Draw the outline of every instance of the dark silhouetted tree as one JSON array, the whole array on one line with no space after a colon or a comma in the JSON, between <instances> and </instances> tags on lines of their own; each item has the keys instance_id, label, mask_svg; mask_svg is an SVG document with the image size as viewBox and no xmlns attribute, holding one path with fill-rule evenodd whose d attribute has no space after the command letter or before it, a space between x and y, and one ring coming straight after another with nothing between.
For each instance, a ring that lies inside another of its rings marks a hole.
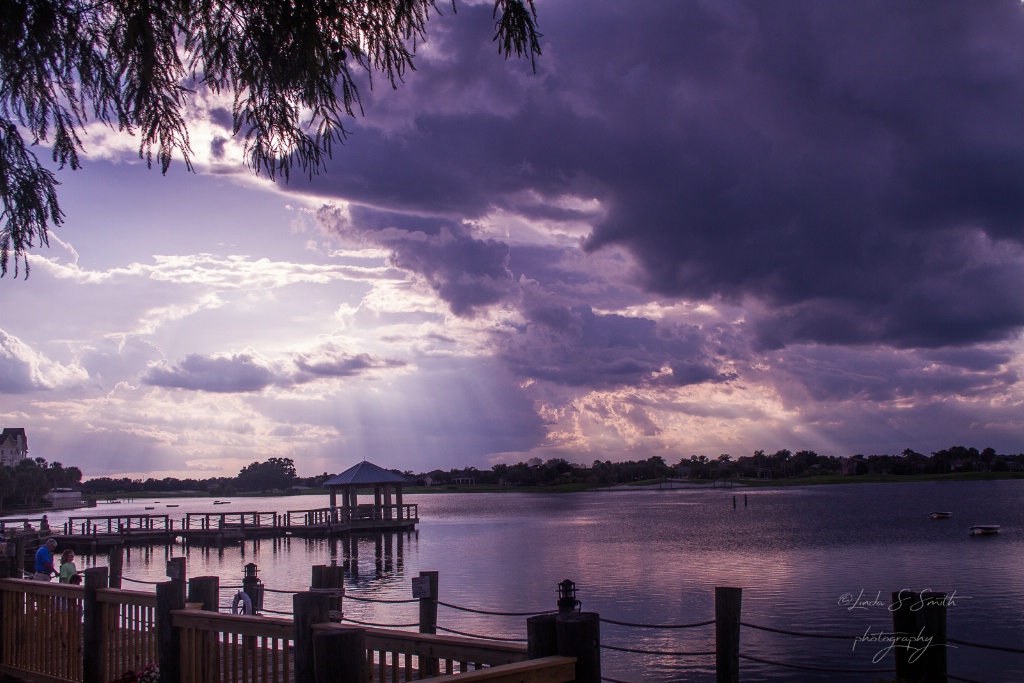
<instances>
[{"instance_id":1,"label":"dark silhouetted tree","mask_svg":"<svg viewBox=\"0 0 1024 683\"><path fill-rule=\"evenodd\" d=\"M62 223L54 174L42 165L30 147L45 143L58 166L79 169L83 128L90 119L139 135L139 156L166 173L176 150L191 170L186 105L195 88L232 95L233 133L244 138L247 163L255 172L288 179L294 166L312 176L347 134L341 120L362 110L356 76L381 76L394 88L412 68L416 47L426 36L426 24L437 8L436 0L319 0L311 3L288 0L154 0L150 2L71 0L5 0L0 6L0 196L3 206L0 234L0 275L5 274L12 253L16 270L31 246L48 244L48 224ZM535 56L540 54L534 0L494 0L495 38L500 53Z\"/></svg>"}]
</instances>

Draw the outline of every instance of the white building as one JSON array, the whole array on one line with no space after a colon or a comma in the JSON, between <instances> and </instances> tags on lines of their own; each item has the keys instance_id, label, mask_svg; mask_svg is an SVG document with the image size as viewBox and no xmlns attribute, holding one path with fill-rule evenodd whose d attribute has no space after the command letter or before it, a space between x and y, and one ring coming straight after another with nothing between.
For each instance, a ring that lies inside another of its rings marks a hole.
<instances>
[{"instance_id":1,"label":"white building","mask_svg":"<svg viewBox=\"0 0 1024 683\"><path fill-rule=\"evenodd\" d=\"M24 428L4 428L0 434L0 464L8 466L15 466L21 461L28 457L27 438Z\"/></svg>"}]
</instances>

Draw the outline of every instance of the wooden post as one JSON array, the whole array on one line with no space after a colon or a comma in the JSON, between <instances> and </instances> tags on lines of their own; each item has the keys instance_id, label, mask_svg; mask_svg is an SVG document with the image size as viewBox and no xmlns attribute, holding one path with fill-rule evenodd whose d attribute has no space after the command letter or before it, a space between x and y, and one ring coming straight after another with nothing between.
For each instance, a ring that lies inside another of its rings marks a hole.
<instances>
[{"instance_id":1,"label":"wooden post","mask_svg":"<svg viewBox=\"0 0 1024 683\"><path fill-rule=\"evenodd\" d=\"M436 634L437 618L437 602L439 595L439 572L433 571L420 571L420 576L429 578L430 593L429 597L420 598L419 607L419 632L425 634ZM420 661L422 677L434 676L438 674L438 658L423 657Z\"/></svg>"},{"instance_id":2,"label":"wooden post","mask_svg":"<svg viewBox=\"0 0 1024 683\"><path fill-rule=\"evenodd\" d=\"M419 632L426 634L436 634L437 618L437 602L439 595L439 575L438 571L421 571L419 576L429 578L430 592L430 597L420 598L419 607Z\"/></svg>"},{"instance_id":3,"label":"wooden post","mask_svg":"<svg viewBox=\"0 0 1024 683\"><path fill-rule=\"evenodd\" d=\"M186 557L174 557L167 560L166 566L167 576L173 581L181 583L181 587L184 595L184 588L186 580Z\"/></svg>"},{"instance_id":4,"label":"wooden post","mask_svg":"<svg viewBox=\"0 0 1024 683\"><path fill-rule=\"evenodd\" d=\"M340 622L343 614L344 574L344 567L321 565L314 565L312 569L311 582L311 590L329 595L329 614L331 622Z\"/></svg>"},{"instance_id":5,"label":"wooden post","mask_svg":"<svg viewBox=\"0 0 1024 683\"><path fill-rule=\"evenodd\" d=\"M219 576L202 576L188 579L188 602L197 603L202 603L202 611L219 612ZM218 646L217 641L217 635L213 632L207 632L200 644L201 651L200 660L203 664L200 681L195 683L209 683L217 680L216 659L213 654Z\"/></svg>"},{"instance_id":6,"label":"wooden post","mask_svg":"<svg viewBox=\"0 0 1024 683\"><path fill-rule=\"evenodd\" d=\"M109 552L108 559L109 574L108 579L110 588L122 589L123 562L124 556L124 545L120 543L112 547Z\"/></svg>"},{"instance_id":7,"label":"wooden post","mask_svg":"<svg viewBox=\"0 0 1024 683\"><path fill-rule=\"evenodd\" d=\"M367 665L366 638L364 629L347 627L315 632L313 638L315 683L359 683L369 680Z\"/></svg>"},{"instance_id":8,"label":"wooden post","mask_svg":"<svg viewBox=\"0 0 1024 683\"><path fill-rule=\"evenodd\" d=\"M922 679L930 682L943 683L947 681L946 613L947 599L946 593L935 593L924 596L924 605L920 613L921 633L927 640L913 645L923 647L926 643L928 648L921 652L920 660L922 671Z\"/></svg>"},{"instance_id":9,"label":"wooden post","mask_svg":"<svg viewBox=\"0 0 1024 683\"><path fill-rule=\"evenodd\" d=\"M717 674L716 683L739 683L739 649L742 588L715 587L716 670Z\"/></svg>"},{"instance_id":10,"label":"wooden post","mask_svg":"<svg viewBox=\"0 0 1024 683\"><path fill-rule=\"evenodd\" d=\"M202 603L202 610L215 612L219 611L219 576L201 576L199 577L193 577L188 579L188 602L195 603Z\"/></svg>"},{"instance_id":11,"label":"wooden post","mask_svg":"<svg viewBox=\"0 0 1024 683\"><path fill-rule=\"evenodd\" d=\"M558 655L576 658L575 672L576 674L575 683L601 683L600 617L596 612L568 612L555 615Z\"/></svg>"},{"instance_id":12,"label":"wooden post","mask_svg":"<svg viewBox=\"0 0 1024 683\"><path fill-rule=\"evenodd\" d=\"M0 578L10 578L10 569L9 558L5 557L0 557ZM4 607L4 600L5 602L4 592L0 590L0 615L6 614ZM4 621L0 618L0 645L4 642L3 636L4 626ZM4 664L3 652L4 648L0 646L0 665Z\"/></svg>"},{"instance_id":13,"label":"wooden post","mask_svg":"<svg viewBox=\"0 0 1024 683\"><path fill-rule=\"evenodd\" d=\"M25 555L25 538L20 535L14 539L15 547L14 559L15 565L13 569L15 578L23 578L25 571L26 564Z\"/></svg>"},{"instance_id":14,"label":"wooden post","mask_svg":"<svg viewBox=\"0 0 1024 683\"><path fill-rule=\"evenodd\" d=\"M102 654L106 645L103 641L104 629L102 608L97 599L97 591L108 586L108 567L93 567L84 570L83 592L83 683L108 683L101 680L103 664ZM120 676L123 672L111 672L116 676Z\"/></svg>"},{"instance_id":15,"label":"wooden post","mask_svg":"<svg viewBox=\"0 0 1024 683\"><path fill-rule=\"evenodd\" d=\"M527 635L528 659L534 659L558 655L558 648L556 614L543 614L527 618Z\"/></svg>"},{"instance_id":16,"label":"wooden post","mask_svg":"<svg viewBox=\"0 0 1024 683\"><path fill-rule=\"evenodd\" d=\"M893 630L896 641L894 648L897 680L913 683L928 682L944 683L947 679L946 650L946 595L942 593L921 593L901 591L892 593Z\"/></svg>"},{"instance_id":17,"label":"wooden post","mask_svg":"<svg viewBox=\"0 0 1024 683\"><path fill-rule=\"evenodd\" d=\"M329 595L310 591L297 593L293 597L293 617L295 632L294 642L295 683L315 683L315 658L313 644L313 632L312 625L320 623L329 623Z\"/></svg>"},{"instance_id":18,"label":"wooden post","mask_svg":"<svg viewBox=\"0 0 1024 683\"><path fill-rule=\"evenodd\" d=\"M179 630L173 627L171 611L185 609L185 581L172 580L157 584L156 589L157 605L155 618L157 635L157 645L160 675L160 683L179 683L180 679L181 642Z\"/></svg>"},{"instance_id":19,"label":"wooden post","mask_svg":"<svg viewBox=\"0 0 1024 683\"><path fill-rule=\"evenodd\" d=\"M893 615L893 635L907 637L911 634L917 635L917 613L911 610L911 605L916 601L918 593L892 592L891 610ZM918 681L916 667L910 660L911 653L905 648L895 647L894 652L897 680Z\"/></svg>"}]
</instances>

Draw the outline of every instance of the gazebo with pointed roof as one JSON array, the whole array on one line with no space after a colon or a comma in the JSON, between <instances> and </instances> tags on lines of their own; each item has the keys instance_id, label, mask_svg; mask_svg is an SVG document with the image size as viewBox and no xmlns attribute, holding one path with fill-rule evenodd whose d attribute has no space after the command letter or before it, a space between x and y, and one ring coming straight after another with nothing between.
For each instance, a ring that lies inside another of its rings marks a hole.
<instances>
[{"instance_id":1,"label":"gazebo with pointed roof","mask_svg":"<svg viewBox=\"0 0 1024 683\"><path fill-rule=\"evenodd\" d=\"M394 520L401 524L403 520L402 486L411 483L409 479L364 460L341 473L326 480L323 485L330 490L331 517L333 522L349 523L368 519L368 512L372 514L371 521ZM364 505L361 510L358 504L358 489L372 487L374 491L374 501L372 508ZM341 505L339 508L337 497L338 489L341 489ZM392 491L395 496L395 502L392 506Z\"/></svg>"}]
</instances>

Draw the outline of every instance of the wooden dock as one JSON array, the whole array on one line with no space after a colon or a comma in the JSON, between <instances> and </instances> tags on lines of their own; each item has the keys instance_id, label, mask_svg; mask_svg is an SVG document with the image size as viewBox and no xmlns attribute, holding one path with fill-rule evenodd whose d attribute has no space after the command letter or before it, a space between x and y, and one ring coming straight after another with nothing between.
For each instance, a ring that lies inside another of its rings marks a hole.
<instances>
[{"instance_id":1,"label":"wooden dock","mask_svg":"<svg viewBox=\"0 0 1024 683\"><path fill-rule=\"evenodd\" d=\"M307 538L323 538L363 532L389 532L414 529L419 520L417 504L388 505L361 505L353 509L341 508L323 508L283 512L251 511L225 511L191 512L176 520L167 514L106 515L71 517L63 525L51 528L42 517L34 531L41 535L53 535L61 548L71 548L80 553L98 552L120 544L143 545L172 544L178 541L200 545L222 545L257 539L268 539L292 536Z\"/></svg>"}]
</instances>

